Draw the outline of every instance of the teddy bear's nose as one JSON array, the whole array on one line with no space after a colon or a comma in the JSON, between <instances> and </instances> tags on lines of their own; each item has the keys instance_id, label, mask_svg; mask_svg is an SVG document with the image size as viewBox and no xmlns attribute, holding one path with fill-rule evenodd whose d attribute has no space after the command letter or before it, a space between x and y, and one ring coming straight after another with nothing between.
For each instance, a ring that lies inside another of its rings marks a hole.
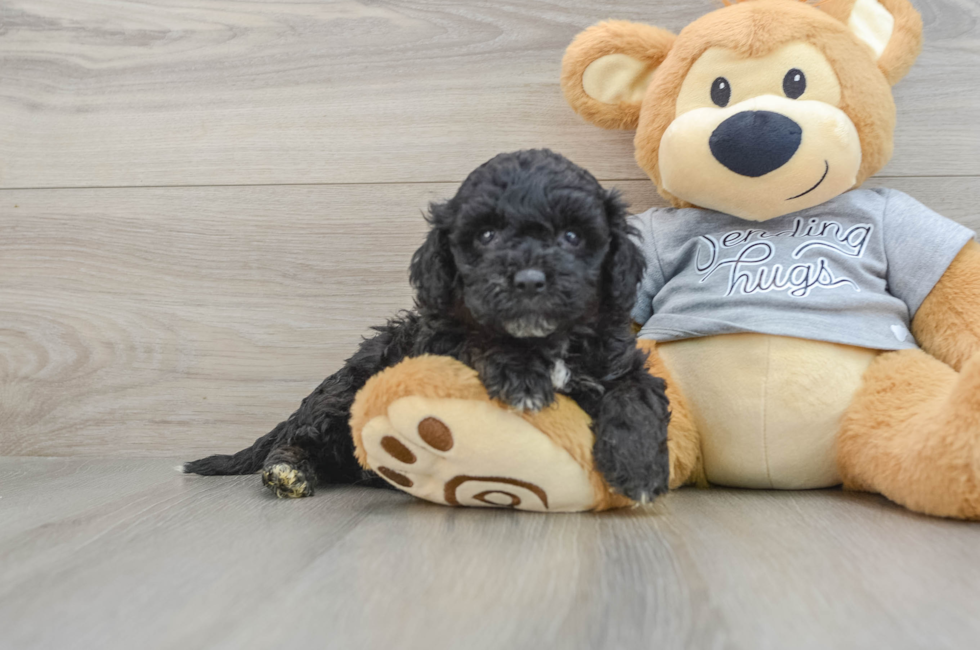
<instances>
[{"instance_id":1,"label":"teddy bear's nose","mask_svg":"<svg viewBox=\"0 0 980 650\"><path fill-rule=\"evenodd\" d=\"M709 143L712 154L724 166L735 173L750 177L758 177L780 168L792 158L801 143L802 129L795 121L781 114L769 111L744 111L731 116L720 124L710 136Z\"/></svg>"}]
</instances>

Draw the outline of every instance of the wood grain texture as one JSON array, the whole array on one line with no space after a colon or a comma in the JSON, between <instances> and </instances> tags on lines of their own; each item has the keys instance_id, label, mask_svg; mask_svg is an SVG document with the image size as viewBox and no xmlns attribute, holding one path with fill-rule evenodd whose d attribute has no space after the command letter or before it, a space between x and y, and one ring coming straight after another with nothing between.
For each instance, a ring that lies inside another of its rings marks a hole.
<instances>
[{"instance_id":1,"label":"wood grain texture","mask_svg":"<svg viewBox=\"0 0 980 650\"><path fill-rule=\"evenodd\" d=\"M329 185L325 186L168 188L0 191L0 455L191 456L241 448L285 418L323 377L337 369L371 327L412 304L406 267L426 228L421 213L429 201L451 197L455 184ZM902 188L936 209L975 228L980 227L980 179L876 179L874 183ZM662 203L648 180L617 183L637 211Z\"/></svg>"},{"instance_id":2,"label":"wood grain texture","mask_svg":"<svg viewBox=\"0 0 980 650\"><path fill-rule=\"evenodd\" d=\"M200 649L205 648L450 649L533 648L602 649L694 648L773 649L924 648L973 650L980 631L980 526L917 516L874 496L827 491L787 492L682 489L646 508L595 515L553 515L447 508L416 501L401 493L354 488L324 490L308 500L278 501L263 491L256 477L207 478L175 475L166 460L0 459L0 621L4 648Z\"/></svg>"},{"instance_id":3,"label":"wood grain texture","mask_svg":"<svg viewBox=\"0 0 980 650\"><path fill-rule=\"evenodd\" d=\"M0 455L144 456L204 453L249 442L286 417L323 377L336 370L370 328L412 304L406 267L426 228L421 212L429 201L449 198L457 187L453 184L304 187L87 189L0 192ZM656 196L650 183L635 183L629 197L644 205Z\"/></svg>"},{"instance_id":4,"label":"wood grain texture","mask_svg":"<svg viewBox=\"0 0 980 650\"><path fill-rule=\"evenodd\" d=\"M632 134L607 132L584 123L565 105L558 84L561 54L578 30L609 17L655 22L675 32L719 4L712 1L594 2L590 0L474 2L431 0L292 2L288 1L190 0L176 4L162 0L5 0L0 5L0 188L41 187L460 181L476 161L502 151L537 146L551 146L591 169L600 178L643 179L632 157ZM895 159L883 173L895 176L980 174L980 84L975 83L980 61L980 5L972 0L913 0L925 19L925 50L918 64L896 90L899 114Z\"/></svg>"},{"instance_id":5,"label":"wood grain texture","mask_svg":"<svg viewBox=\"0 0 980 650\"><path fill-rule=\"evenodd\" d=\"M826 491L798 493L681 490L644 509L593 515L549 516L441 508L387 490L325 489L309 500L278 502L261 489L255 476L209 479L175 474L176 459L243 447L277 423L327 374L339 366L369 327L411 303L405 268L425 229L420 213L428 201L448 198L467 171L499 151L548 145L622 187L636 211L663 203L632 160L632 134L602 131L579 120L564 103L557 84L561 52L577 31L607 16L651 22L676 30L718 5L711 0L469 2L445 0L299 2L227 0L0 0L0 456L0 481L0 647L132 649L265 648L619 648L975 648L980 630L980 527L913 515L877 497ZM974 0L913 0L926 21L926 50L896 93L900 118L894 161L868 185L896 187L973 228L980 228L980 85L980 5Z\"/></svg>"}]
</instances>

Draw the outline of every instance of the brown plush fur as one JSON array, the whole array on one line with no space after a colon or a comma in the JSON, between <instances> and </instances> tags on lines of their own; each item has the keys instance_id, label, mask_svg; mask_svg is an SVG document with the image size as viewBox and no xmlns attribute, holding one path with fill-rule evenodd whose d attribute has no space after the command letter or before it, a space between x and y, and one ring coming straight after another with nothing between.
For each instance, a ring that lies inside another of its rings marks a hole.
<instances>
[{"instance_id":1,"label":"brown plush fur","mask_svg":"<svg viewBox=\"0 0 980 650\"><path fill-rule=\"evenodd\" d=\"M640 102L621 102L616 105L605 104L589 97L583 88L582 81L584 71L592 62L604 56L617 53L625 54L654 66L659 66L670 51L676 37L670 32L656 27L624 21L605 21L584 31L577 36L567 49L562 64L561 86L568 102L576 111L593 124L610 129L636 129L640 113Z\"/></svg>"},{"instance_id":2,"label":"brown plush fur","mask_svg":"<svg viewBox=\"0 0 980 650\"><path fill-rule=\"evenodd\" d=\"M980 475L980 356L973 357L959 373L921 350L903 350L879 355L866 373L864 384L844 416L838 442L838 466L845 488L878 492L909 509L938 516L973 519L980 518L980 487L976 478Z\"/></svg>"},{"instance_id":3,"label":"brown plush fur","mask_svg":"<svg viewBox=\"0 0 980 650\"><path fill-rule=\"evenodd\" d=\"M920 16L906 0L878 0L892 15L895 21L891 40L876 64L891 85L894 85L906 75L921 51L922 41L922 22ZM819 9L842 23L846 24L857 0L826 0L815 5Z\"/></svg>"},{"instance_id":4,"label":"brown plush fur","mask_svg":"<svg viewBox=\"0 0 980 650\"><path fill-rule=\"evenodd\" d=\"M847 23L857 0L828 0L815 4L814 6L843 24Z\"/></svg>"},{"instance_id":5,"label":"brown plush fur","mask_svg":"<svg viewBox=\"0 0 980 650\"><path fill-rule=\"evenodd\" d=\"M912 322L912 331L917 341L923 349L958 371L980 350L980 267L980 245L974 240L965 246L921 305Z\"/></svg>"},{"instance_id":6,"label":"brown plush fur","mask_svg":"<svg viewBox=\"0 0 980 650\"><path fill-rule=\"evenodd\" d=\"M372 377L359 393L352 407L350 424L355 445L355 455L359 463L368 470L362 435L363 427L372 419L386 414L389 406L400 398L411 396L430 398L454 398L487 402L492 402L474 370L449 357L425 355L409 359ZM541 431L559 447L568 452L576 462L588 472L596 499L593 510L599 511L626 506L632 503L628 498L614 493L594 466L592 452L594 438L590 428L590 419L572 400L559 395L555 404L536 413L524 412L520 416ZM508 408L503 403L496 402L500 408Z\"/></svg>"},{"instance_id":7,"label":"brown plush fur","mask_svg":"<svg viewBox=\"0 0 980 650\"><path fill-rule=\"evenodd\" d=\"M885 74L886 78L891 85L898 83L907 73L921 52L922 44L922 20L918 12L905 0L878 0L891 13L895 20L893 35L888 45L877 62L879 69Z\"/></svg>"},{"instance_id":8,"label":"brown plush fur","mask_svg":"<svg viewBox=\"0 0 980 650\"><path fill-rule=\"evenodd\" d=\"M671 408L671 418L668 430L668 446L670 458L670 488L675 488L690 484L706 488L708 483L705 477L699 437L695 423L685 399L672 379L668 370L657 352L655 341L644 339L638 341L638 346L648 353L647 369L653 374L664 379L666 383L666 392Z\"/></svg>"}]
</instances>

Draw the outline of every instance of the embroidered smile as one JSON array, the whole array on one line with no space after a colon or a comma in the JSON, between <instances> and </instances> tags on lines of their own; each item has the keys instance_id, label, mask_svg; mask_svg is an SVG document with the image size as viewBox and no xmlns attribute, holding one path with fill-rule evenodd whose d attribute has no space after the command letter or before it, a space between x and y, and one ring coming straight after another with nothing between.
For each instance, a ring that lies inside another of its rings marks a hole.
<instances>
[{"instance_id":1,"label":"embroidered smile","mask_svg":"<svg viewBox=\"0 0 980 650\"><path fill-rule=\"evenodd\" d=\"M829 162L825 160L825 170L823 175L818 182L809 189L798 195L791 197L785 200L793 200L801 197L806 195L813 191L822 184L822 183L826 178L829 171Z\"/></svg>"}]
</instances>

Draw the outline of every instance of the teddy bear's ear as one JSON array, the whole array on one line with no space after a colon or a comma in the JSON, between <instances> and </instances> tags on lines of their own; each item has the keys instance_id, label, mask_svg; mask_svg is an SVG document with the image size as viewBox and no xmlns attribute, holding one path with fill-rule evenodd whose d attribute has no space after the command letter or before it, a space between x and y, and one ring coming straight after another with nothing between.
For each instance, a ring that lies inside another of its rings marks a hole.
<instances>
[{"instance_id":1,"label":"teddy bear's ear","mask_svg":"<svg viewBox=\"0 0 980 650\"><path fill-rule=\"evenodd\" d=\"M877 59L878 66L892 85L898 82L908 71L921 51L922 33L921 17L908 0L830 0L816 5L819 9L845 23L856 37L871 47Z\"/></svg>"},{"instance_id":2,"label":"teddy bear's ear","mask_svg":"<svg viewBox=\"0 0 980 650\"><path fill-rule=\"evenodd\" d=\"M670 32L654 27L626 21L607 21L593 26L579 34L569 46L563 59L561 83L566 99L575 111L594 124L605 128L634 129L638 123L641 102L654 71L667 55L676 37Z\"/></svg>"}]
</instances>

